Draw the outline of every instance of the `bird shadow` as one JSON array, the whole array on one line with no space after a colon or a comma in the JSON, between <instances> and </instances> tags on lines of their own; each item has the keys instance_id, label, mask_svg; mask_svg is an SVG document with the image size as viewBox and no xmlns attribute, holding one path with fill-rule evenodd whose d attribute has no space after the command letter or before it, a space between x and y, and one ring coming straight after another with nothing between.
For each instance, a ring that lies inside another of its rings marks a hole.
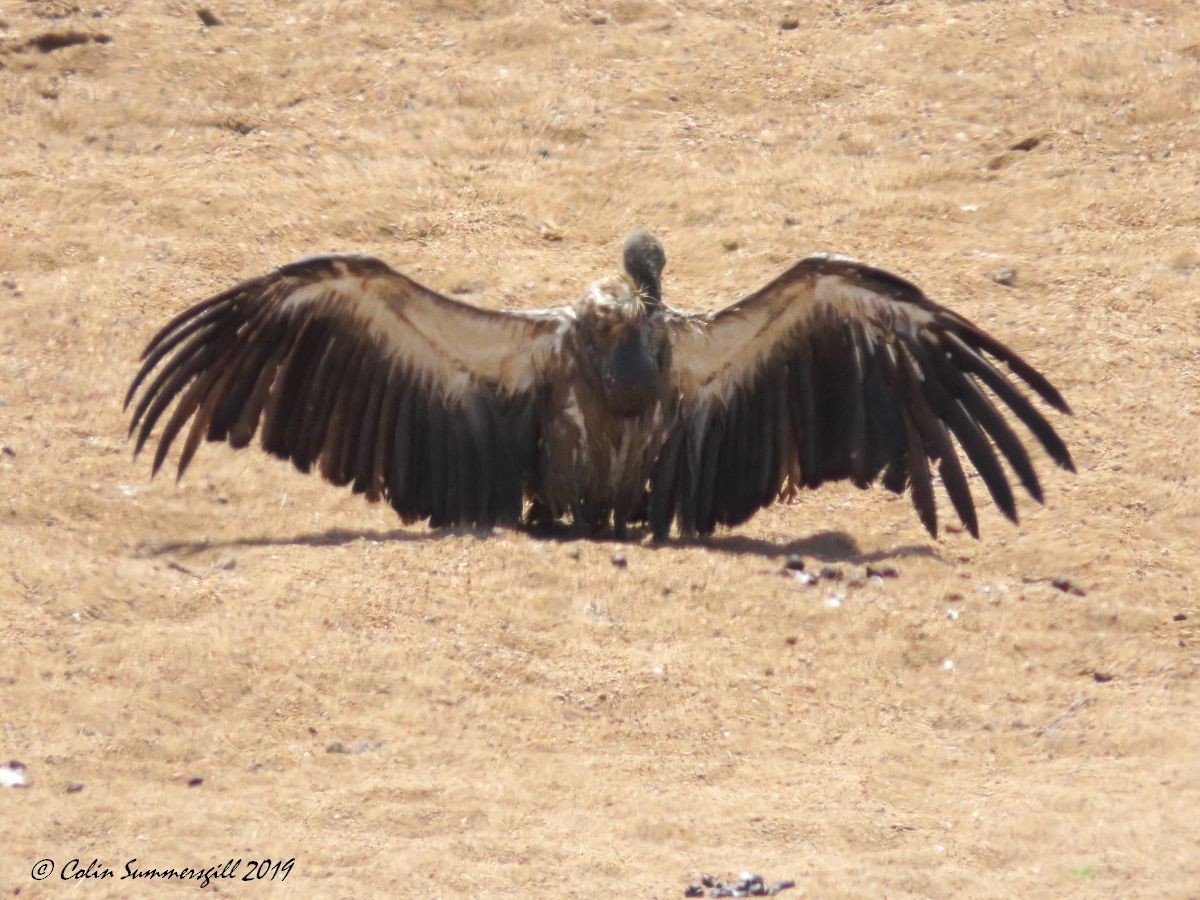
<instances>
[{"instance_id":1,"label":"bird shadow","mask_svg":"<svg viewBox=\"0 0 1200 900\"><path fill-rule=\"evenodd\" d=\"M786 557L792 555L805 556L832 563L866 564L889 559L920 557L942 559L936 549L924 544L910 544L864 552L852 535L843 531L824 531L789 541L776 541L733 534L707 537L690 543L695 546L733 555L754 555L766 558Z\"/></svg>"},{"instance_id":2,"label":"bird shadow","mask_svg":"<svg viewBox=\"0 0 1200 900\"><path fill-rule=\"evenodd\" d=\"M732 534L705 537L692 540L675 539L645 545L651 549L696 547L723 554L756 556L771 558L800 555L828 562L862 564L907 557L941 558L939 552L927 545L906 545L864 552L852 535L842 531L824 531L790 541L777 541ZM468 534L484 540L494 533L486 530L463 528L444 528L426 531L412 531L403 529L363 530L333 528L324 531L282 536L262 536L217 540L181 541L139 546L138 555L151 558L174 554L190 555L216 549L298 546L315 547L337 547L361 541L380 543L424 543ZM647 533L639 529L632 529L628 540L618 540L609 535L582 536L524 528L519 531L534 540L573 543L577 541L626 545L643 543Z\"/></svg>"},{"instance_id":3,"label":"bird shadow","mask_svg":"<svg viewBox=\"0 0 1200 900\"><path fill-rule=\"evenodd\" d=\"M405 542L418 543L436 540L455 534L473 534L486 535L486 532L444 529L425 532L417 532L400 529L378 530L359 530L339 528L333 528L322 532L311 532L285 536L269 536L247 537L224 540L177 541L159 544L142 544L139 548L139 555L146 557L157 557L172 554L188 555L216 549L298 546L317 547L336 547L360 541L384 542Z\"/></svg>"}]
</instances>

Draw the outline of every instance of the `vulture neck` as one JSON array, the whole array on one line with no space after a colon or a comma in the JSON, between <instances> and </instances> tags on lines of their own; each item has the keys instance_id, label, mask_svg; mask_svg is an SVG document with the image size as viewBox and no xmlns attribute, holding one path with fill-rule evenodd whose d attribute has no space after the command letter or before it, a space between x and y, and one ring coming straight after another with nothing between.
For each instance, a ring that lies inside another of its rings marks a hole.
<instances>
[{"instance_id":1,"label":"vulture neck","mask_svg":"<svg viewBox=\"0 0 1200 900\"><path fill-rule=\"evenodd\" d=\"M661 277L652 271L641 271L630 269L627 272L645 303L647 307L656 308L661 307L662 302L661 289Z\"/></svg>"}]
</instances>

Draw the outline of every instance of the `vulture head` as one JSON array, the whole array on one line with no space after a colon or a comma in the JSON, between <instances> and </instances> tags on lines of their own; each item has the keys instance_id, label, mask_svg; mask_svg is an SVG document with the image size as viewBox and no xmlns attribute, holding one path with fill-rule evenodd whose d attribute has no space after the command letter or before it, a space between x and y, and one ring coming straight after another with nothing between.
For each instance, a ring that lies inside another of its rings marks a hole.
<instances>
[{"instance_id":1,"label":"vulture head","mask_svg":"<svg viewBox=\"0 0 1200 900\"><path fill-rule=\"evenodd\" d=\"M652 234L640 229L631 233L625 241L623 259L626 274L596 281L576 303L578 360L583 376L615 414L624 418L642 416L661 399L666 389L670 356L669 336L661 300L661 277L666 258L661 242Z\"/></svg>"},{"instance_id":2,"label":"vulture head","mask_svg":"<svg viewBox=\"0 0 1200 900\"><path fill-rule=\"evenodd\" d=\"M625 239L623 249L623 261L626 272L637 288L645 303L658 307L662 305L661 278L666 260L665 251L661 242L658 238L646 230L639 228L630 233Z\"/></svg>"}]
</instances>

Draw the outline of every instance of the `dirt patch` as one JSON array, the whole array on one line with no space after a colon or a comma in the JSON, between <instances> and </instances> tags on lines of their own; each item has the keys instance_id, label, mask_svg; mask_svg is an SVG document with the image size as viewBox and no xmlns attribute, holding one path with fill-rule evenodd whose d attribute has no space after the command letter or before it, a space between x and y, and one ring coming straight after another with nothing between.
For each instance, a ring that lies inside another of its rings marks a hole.
<instances>
[{"instance_id":1,"label":"dirt patch","mask_svg":"<svg viewBox=\"0 0 1200 900\"><path fill-rule=\"evenodd\" d=\"M208 3L213 28L187 3L9 3L0 24L0 224L0 675L4 708L0 759L20 761L27 786L0 790L6 829L0 887L40 897L30 869L40 859L107 863L116 877L88 881L90 895L127 896L156 888L119 880L127 858L161 868L296 858L286 888L314 895L677 897L704 872L760 872L797 881L784 896L1186 896L1200 885L1199 567L1200 437L1199 13L1184 1L820 3L791 11L746 3L330 3ZM1053 378L1077 413L1062 426L1080 473L1058 473L1039 456L1048 503L1023 503L1017 529L985 504L981 543L957 532L929 542L906 499L834 486L697 546L545 542L521 535L432 534L255 452L206 445L179 486L130 461L120 402L144 342L167 317L216 290L302 255L337 249L372 253L431 286L499 307L559 304L614 267L622 235L642 223L665 237L669 303L717 307L761 285L808 251L841 251L897 272L998 335ZM110 37L21 53L48 32Z\"/></svg>"}]
</instances>

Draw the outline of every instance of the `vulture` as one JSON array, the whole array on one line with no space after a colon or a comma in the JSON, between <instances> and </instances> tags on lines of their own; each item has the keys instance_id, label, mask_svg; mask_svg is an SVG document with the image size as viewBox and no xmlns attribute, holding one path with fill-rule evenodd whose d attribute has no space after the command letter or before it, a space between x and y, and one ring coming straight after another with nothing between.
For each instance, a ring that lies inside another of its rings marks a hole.
<instances>
[{"instance_id":1,"label":"vulture","mask_svg":"<svg viewBox=\"0 0 1200 900\"><path fill-rule=\"evenodd\" d=\"M574 304L542 310L483 309L432 291L369 255L329 255L305 258L239 284L180 313L151 338L125 400L137 456L169 409L153 458L155 473L188 422L177 466L181 477L203 439L245 448L259 432L263 450L376 501L386 499L406 524L427 519L430 526L569 528L577 535L625 534L630 522L646 522L656 542L667 538L673 525L687 539L746 522L759 509L833 480L909 493L921 523L937 537L936 476L966 530L979 537L974 499L956 442L1003 514L1016 523L1017 509L1005 464L1038 503L1044 496L1028 451L1001 409L1022 422L1058 466L1075 471L1068 448L1027 392L1064 414L1071 410L1049 380L1002 342L894 274L838 256L809 255L760 289L717 312L675 310L662 300L665 252L658 238L639 228L623 242L623 273L595 281Z\"/></svg>"}]
</instances>

